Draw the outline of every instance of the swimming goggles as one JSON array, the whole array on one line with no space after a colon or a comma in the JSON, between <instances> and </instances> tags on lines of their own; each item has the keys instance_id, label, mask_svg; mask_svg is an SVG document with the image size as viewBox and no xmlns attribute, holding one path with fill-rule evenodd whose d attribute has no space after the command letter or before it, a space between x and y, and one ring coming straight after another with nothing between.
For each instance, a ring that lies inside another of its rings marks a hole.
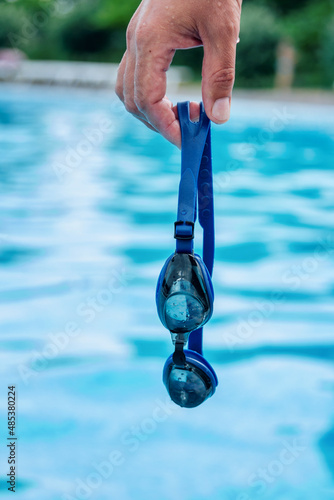
<instances>
[{"instance_id":1,"label":"swimming goggles","mask_svg":"<svg viewBox=\"0 0 334 500\"><path fill-rule=\"evenodd\" d=\"M162 269L158 280L156 292L156 302L159 317L162 323L170 332L175 351L166 361L163 371L163 381L172 400L181 407L193 408L199 405L214 394L219 381L214 370L202 354L202 345L203 327L212 316L214 295L211 279L214 259L214 218L210 122L201 103L199 121L195 123L190 120L189 101L177 104L182 139L181 158L181 177L179 189L177 221L174 225L174 236L176 240L176 251L167 260ZM194 227L198 211L199 224L203 227L203 259L193 251ZM184 348L188 341L188 350Z\"/></svg>"}]
</instances>

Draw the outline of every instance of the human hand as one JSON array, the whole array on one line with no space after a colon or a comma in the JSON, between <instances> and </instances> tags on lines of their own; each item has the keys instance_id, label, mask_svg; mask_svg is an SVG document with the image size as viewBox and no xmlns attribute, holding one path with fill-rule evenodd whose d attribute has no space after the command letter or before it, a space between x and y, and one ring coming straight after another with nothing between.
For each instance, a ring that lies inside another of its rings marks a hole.
<instances>
[{"instance_id":1,"label":"human hand","mask_svg":"<svg viewBox=\"0 0 334 500\"><path fill-rule=\"evenodd\" d=\"M181 135L176 106L172 104L166 96L166 73L172 61L176 49L185 49L203 45L204 51L202 70L202 97L206 113L213 122L220 124L228 121L230 113L231 97L235 74L235 57L240 25L241 0L187 0L183 2L179 0L143 0L131 20L127 30L127 49L119 66L116 87L116 93L124 104L127 110L153 130L160 132L166 139L179 147L181 146ZM194 121L199 115L199 103L190 103L190 115Z\"/></svg>"}]
</instances>

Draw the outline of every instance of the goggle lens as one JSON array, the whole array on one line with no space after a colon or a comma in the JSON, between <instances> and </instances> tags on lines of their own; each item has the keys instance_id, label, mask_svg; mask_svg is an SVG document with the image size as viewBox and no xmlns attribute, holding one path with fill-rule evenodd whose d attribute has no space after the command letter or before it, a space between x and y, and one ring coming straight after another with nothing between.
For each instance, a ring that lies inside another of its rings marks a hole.
<instances>
[{"instance_id":1,"label":"goggle lens","mask_svg":"<svg viewBox=\"0 0 334 500\"><path fill-rule=\"evenodd\" d=\"M198 328L203 323L205 316L205 311L202 303L197 298L192 295L186 294L175 294L168 298L165 305L165 319L169 330L177 333L190 332Z\"/></svg>"},{"instance_id":2,"label":"goggle lens","mask_svg":"<svg viewBox=\"0 0 334 500\"><path fill-rule=\"evenodd\" d=\"M210 319L212 312L212 297L210 300L208 287L205 281L204 274L204 263L200 264L199 258L191 254L174 254L168 263L160 282L157 293L157 306L160 319L164 325L170 332L180 334L190 333L202 326Z\"/></svg>"},{"instance_id":3,"label":"goggle lens","mask_svg":"<svg viewBox=\"0 0 334 500\"><path fill-rule=\"evenodd\" d=\"M178 405L182 407L191 408L198 406L206 400L211 394L212 388L208 387L196 368L192 368L188 366L181 368L173 366L169 375L167 389L172 400Z\"/></svg>"}]
</instances>

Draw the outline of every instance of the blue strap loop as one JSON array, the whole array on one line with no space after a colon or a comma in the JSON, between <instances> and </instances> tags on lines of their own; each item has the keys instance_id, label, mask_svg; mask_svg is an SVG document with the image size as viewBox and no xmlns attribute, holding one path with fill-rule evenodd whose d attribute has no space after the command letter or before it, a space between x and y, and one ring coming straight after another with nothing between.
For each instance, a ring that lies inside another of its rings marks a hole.
<instances>
[{"instance_id":1,"label":"blue strap loop","mask_svg":"<svg viewBox=\"0 0 334 500\"><path fill-rule=\"evenodd\" d=\"M193 253L194 225L197 214L197 198L198 204L199 222L203 229L203 260L211 276L212 276L214 257L214 216L212 170L211 138L210 121L205 113L203 105L201 102L199 121L195 122L190 121L189 102L184 102L177 105L179 121L180 121L182 145L181 154L181 177L179 189L177 222L175 223L176 253ZM202 328L190 333L188 348L202 354Z\"/></svg>"}]
</instances>

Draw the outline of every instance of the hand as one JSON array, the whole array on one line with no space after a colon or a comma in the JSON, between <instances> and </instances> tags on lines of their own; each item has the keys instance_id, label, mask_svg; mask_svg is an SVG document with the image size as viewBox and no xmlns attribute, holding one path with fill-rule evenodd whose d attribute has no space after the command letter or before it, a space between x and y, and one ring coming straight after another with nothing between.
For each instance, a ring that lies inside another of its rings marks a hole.
<instances>
[{"instance_id":1,"label":"hand","mask_svg":"<svg viewBox=\"0 0 334 500\"><path fill-rule=\"evenodd\" d=\"M143 0L131 20L127 30L127 48L119 67L115 92L125 105L126 109L153 130L160 132L166 139L180 147L181 143L180 126L177 117L177 108L173 106L166 96L166 73L172 61L176 49L185 49L203 45L204 53L202 72L202 96L205 110L209 118L214 122L220 124L229 120L232 89L235 75L235 57L240 25L241 0ZM199 114L199 104L191 103L190 112L193 121Z\"/></svg>"}]
</instances>

